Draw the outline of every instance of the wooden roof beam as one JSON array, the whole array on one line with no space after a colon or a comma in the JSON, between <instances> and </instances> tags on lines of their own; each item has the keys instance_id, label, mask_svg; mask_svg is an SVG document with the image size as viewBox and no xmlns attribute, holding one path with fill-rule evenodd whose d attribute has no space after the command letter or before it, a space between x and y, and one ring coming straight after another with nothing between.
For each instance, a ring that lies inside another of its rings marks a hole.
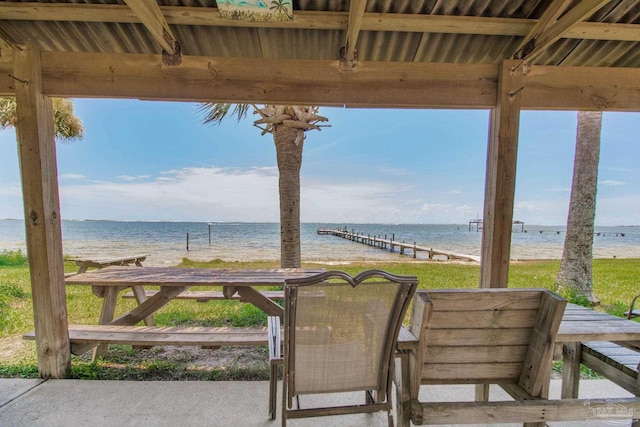
<instances>
[{"instance_id":1,"label":"wooden roof beam","mask_svg":"<svg viewBox=\"0 0 640 427\"><path fill-rule=\"evenodd\" d=\"M161 45L164 50L163 55L163 62L167 65L178 65L180 62L180 46L172 32L158 4L155 0L125 0L128 7L134 12L156 41Z\"/></svg>"},{"instance_id":2,"label":"wooden roof beam","mask_svg":"<svg viewBox=\"0 0 640 427\"><path fill-rule=\"evenodd\" d=\"M53 97L131 98L197 102L202 101L360 107L374 108L493 108L496 104L497 64L405 63L360 62L356 73L340 72L336 60L274 60L255 58L244 58L184 56L181 67L159 67L156 55L83 53L79 52L41 52L44 94ZM530 110L557 110L640 111L640 69L624 67L533 66L524 80L521 109ZM0 96L15 96L15 81L10 76L13 72L13 64L0 61Z\"/></svg>"},{"instance_id":3,"label":"wooden roof beam","mask_svg":"<svg viewBox=\"0 0 640 427\"><path fill-rule=\"evenodd\" d=\"M514 54L515 58L531 61L559 39L563 37L564 33L592 15L611 0L582 0L553 24L548 25L553 15L559 16L561 12L564 0L556 0L551 6L552 11L545 18L546 22L541 22L545 27L542 32L533 38L523 47Z\"/></svg>"},{"instance_id":4,"label":"wooden roof beam","mask_svg":"<svg viewBox=\"0 0 640 427\"><path fill-rule=\"evenodd\" d=\"M340 68L344 71L349 71L355 69L357 65L357 51L356 46L359 34L360 33L365 13L367 0L351 0L350 4L348 24L344 46L341 48L340 57Z\"/></svg>"},{"instance_id":5,"label":"wooden roof beam","mask_svg":"<svg viewBox=\"0 0 640 427\"><path fill-rule=\"evenodd\" d=\"M527 36L539 21L532 19L406 14L364 13L361 31L394 31L428 33L474 34L505 36ZM332 30L345 30L348 26L348 12L326 12L296 11L293 21L273 22L253 22L230 20L221 18L214 8L171 6L161 6L160 8L168 25L188 25L267 28L286 28ZM88 22L141 23L140 19L128 6L107 4L70 4L19 2L0 2L0 16L5 20ZM563 37L573 39L613 40L622 41L640 41L640 24L618 24L594 22L582 22L564 32Z\"/></svg>"},{"instance_id":6,"label":"wooden roof beam","mask_svg":"<svg viewBox=\"0 0 640 427\"><path fill-rule=\"evenodd\" d=\"M521 57L526 56L526 49L524 48L532 45L532 40L534 40L551 25L557 20L564 10L568 7L572 0L554 0L544 12L541 17L520 44L516 50L514 57Z\"/></svg>"}]
</instances>

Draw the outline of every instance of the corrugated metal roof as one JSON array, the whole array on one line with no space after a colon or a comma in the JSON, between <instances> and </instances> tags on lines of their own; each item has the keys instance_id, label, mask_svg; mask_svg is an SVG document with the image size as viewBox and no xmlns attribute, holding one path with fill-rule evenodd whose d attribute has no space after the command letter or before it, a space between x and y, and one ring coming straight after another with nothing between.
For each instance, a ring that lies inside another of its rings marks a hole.
<instances>
[{"instance_id":1,"label":"corrugated metal roof","mask_svg":"<svg viewBox=\"0 0 640 427\"><path fill-rule=\"evenodd\" d=\"M337 60L346 36L346 29L315 29L246 27L199 25L170 25L184 55L236 57ZM377 31L365 30L360 32L357 44L359 61L477 63L490 64L511 57L523 38L519 36L422 32ZM29 14L20 19L5 19L1 2L0 7L0 29L4 37L21 44L33 44L46 51L108 52L119 53L159 53L162 49L143 24L122 22L84 22L29 20ZM482 17L520 19L538 19L547 8L552 0L368 0L366 7L366 13L380 13L382 17L400 14L422 16L432 15L464 17ZM560 39L533 62L542 65L600 66L612 67L640 67L640 47L638 41L584 40L574 39ZM636 24L640 29L640 0L621 0L609 2L586 21L616 24ZM300 0L293 2L294 12L328 12L345 17L351 2L344 0ZM213 15L217 13L215 0L159 0L161 6L197 8L210 8ZM88 5L126 5L123 1L107 0L43 0L36 2L16 2L25 4Z\"/></svg>"}]
</instances>

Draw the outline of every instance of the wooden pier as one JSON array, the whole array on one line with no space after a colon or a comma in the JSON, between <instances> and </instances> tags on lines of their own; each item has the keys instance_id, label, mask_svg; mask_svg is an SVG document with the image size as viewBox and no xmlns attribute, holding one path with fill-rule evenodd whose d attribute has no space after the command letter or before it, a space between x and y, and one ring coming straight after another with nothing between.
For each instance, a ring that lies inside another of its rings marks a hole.
<instances>
[{"instance_id":1,"label":"wooden pier","mask_svg":"<svg viewBox=\"0 0 640 427\"><path fill-rule=\"evenodd\" d=\"M469 221L469 226L468 231L472 231L474 227L476 232L482 231L483 221L482 219L473 219ZM518 228L520 232L526 232L524 228L524 223L525 222L516 220L512 222L512 227L514 226L518 226L520 227L514 228L512 228L513 233L514 232L518 231Z\"/></svg>"},{"instance_id":2,"label":"wooden pier","mask_svg":"<svg viewBox=\"0 0 640 427\"><path fill-rule=\"evenodd\" d=\"M397 249L400 254L404 254L407 250L417 259L417 252L426 252L430 260L437 256L446 257L447 260L456 259L471 261L476 262L480 262L480 257L422 246L417 245L416 242L408 243L404 241L400 242L395 240L395 234L388 238L386 234L383 238L381 235L375 236L367 235L349 231L345 229L339 229L319 228L316 233L323 235L332 235L356 242L364 244L393 252Z\"/></svg>"}]
</instances>

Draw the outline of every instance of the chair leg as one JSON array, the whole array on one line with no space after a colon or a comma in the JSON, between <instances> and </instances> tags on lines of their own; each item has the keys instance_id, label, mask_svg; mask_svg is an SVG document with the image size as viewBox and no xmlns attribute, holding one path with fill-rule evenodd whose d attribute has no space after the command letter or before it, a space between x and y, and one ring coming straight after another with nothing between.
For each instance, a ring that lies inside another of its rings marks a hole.
<instances>
[{"instance_id":1,"label":"chair leg","mask_svg":"<svg viewBox=\"0 0 640 427\"><path fill-rule=\"evenodd\" d=\"M287 395L288 393L287 386L286 369L283 369L282 390L282 398L281 419L281 423L282 427L286 427L287 407Z\"/></svg>"},{"instance_id":2,"label":"chair leg","mask_svg":"<svg viewBox=\"0 0 640 427\"><path fill-rule=\"evenodd\" d=\"M401 353L396 356L393 372L394 381L396 389L396 417L399 427L410 427L410 395L409 386L408 363L408 355L405 353Z\"/></svg>"},{"instance_id":3,"label":"chair leg","mask_svg":"<svg viewBox=\"0 0 640 427\"><path fill-rule=\"evenodd\" d=\"M270 373L269 396L269 417L272 421L276 418L276 404L277 392L278 370L278 363L271 363L270 368Z\"/></svg>"}]
</instances>

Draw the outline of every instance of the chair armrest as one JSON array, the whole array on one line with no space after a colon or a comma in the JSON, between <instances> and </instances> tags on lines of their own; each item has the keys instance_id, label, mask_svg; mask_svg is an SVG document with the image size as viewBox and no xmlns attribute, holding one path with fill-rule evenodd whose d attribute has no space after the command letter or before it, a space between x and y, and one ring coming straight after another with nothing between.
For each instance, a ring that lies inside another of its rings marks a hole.
<instances>
[{"instance_id":1,"label":"chair armrest","mask_svg":"<svg viewBox=\"0 0 640 427\"><path fill-rule=\"evenodd\" d=\"M627 319L630 319L637 316L638 314L634 312L634 306L636 302L637 299L640 298L640 295L636 295L632 300L628 311L624 314L627 316Z\"/></svg>"},{"instance_id":2,"label":"chair armrest","mask_svg":"<svg viewBox=\"0 0 640 427\"><path fill-rule=\"evenodd\" d=\"M270 362L278 361L282 360L281 346L280 329L280 316L268 316L268 332L269 354Z\"/></svg>"}]
</instances>

